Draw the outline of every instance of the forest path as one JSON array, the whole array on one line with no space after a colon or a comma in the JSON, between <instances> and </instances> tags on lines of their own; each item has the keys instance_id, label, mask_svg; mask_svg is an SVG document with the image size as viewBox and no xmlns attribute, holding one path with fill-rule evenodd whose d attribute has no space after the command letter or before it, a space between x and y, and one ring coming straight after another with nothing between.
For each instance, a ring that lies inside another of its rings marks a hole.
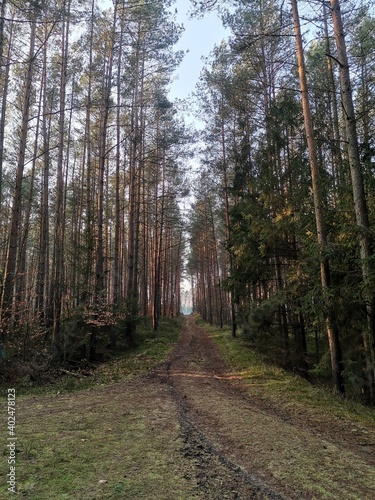
<instances>
[{"instance_id":1,"label":"forest path","mask_svg":"<svg viewBox=\"0 0 375 500\"><path fill-rule=\"evenodd\" d=\"M217 346L205 331L195 324L193 317L185 317L182 336L165 363L143 376L69 393L20 397L17 401L17 495L34 500L151 500L298 499L375 499L375 426L360 427L352 422L339 419L281 400L270 402L259 394L259 380L255 391L254 384L226 365ZM1 478L9 472L7 460L0 463ZM0 499L9 498L9 494L0 489Z\"/></svg>"},{"instance_id":2,"label":"forest path","mask_svg":"<svg viewBox=\"0 0 375 500\"><path fill-rule=\"evenodd\" d=\"M268 404L251 394L249 387L240 375L230 372L216 345L204 330L195 324L193 317L187 317L184 324L182 338L172 353L163 370L157 372L158 377L169 385L171 393L179 408L179 419L185 445L183 451L186 457L195 462L196 477L204 498L291 498L306 499L310 498L363 499L375 498L375 458L374 454L375 430L354 428L348 428L348 423L328 421L324 414L313 414L289 407L283 407L282 403L276 407Z\"/></svg>"}]
</instances>

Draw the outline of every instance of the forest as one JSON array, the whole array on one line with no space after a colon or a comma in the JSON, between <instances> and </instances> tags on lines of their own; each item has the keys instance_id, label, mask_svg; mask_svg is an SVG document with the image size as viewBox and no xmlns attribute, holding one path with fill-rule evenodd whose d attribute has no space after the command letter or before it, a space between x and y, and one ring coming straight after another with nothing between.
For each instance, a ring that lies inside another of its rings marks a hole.
<instances>
[{"instance_id":1,"label":"forest","mask_svg":"<svg viewBox=\"0 0 375 500\"><path fill-rule=\"evenodd\" d=\"M375 256L374 251L375 181L375 14L372 4L351 0L311 1L247 0L191 2L194 16L216 8L230 34L229 39L214 47L204 66L194 94L186 104L167 98L173 75L184 54L174 48L184 29L176 22L174 4L167 0L119 0L109 3L92 0L2 0L0 18L0 270L1 274L0 331L1 372L4 377L12 362L34 360L40 363L83 358L95 359L103 343L113 350L130 348L135 341L138 325L148 320L156 336L161 319L180 315L182 277L190 279L194 311L210 324L231 325L233 338L240 333L269 359L309 379L321 379L341 395L349 395L374 405ZM196 132L184 122L184 111L192 102L205 129ZM196 178L189 174L192 154L200 169ZM187 218L182 210L183 199L192 204Z\"/></svg>"}]
</instances>

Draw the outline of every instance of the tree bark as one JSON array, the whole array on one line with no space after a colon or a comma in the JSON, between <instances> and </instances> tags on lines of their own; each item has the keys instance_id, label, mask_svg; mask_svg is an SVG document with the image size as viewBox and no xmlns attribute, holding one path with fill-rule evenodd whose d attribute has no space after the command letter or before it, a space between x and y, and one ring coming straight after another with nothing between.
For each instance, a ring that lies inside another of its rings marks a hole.
<instances>
[{"instance_id":1,"label":"tree bark","mask_svg":"<svg viewBox=\"0 0 375 500\"><path fill-rule=\"evenodd\" d=\"M50 135L51 121L48 117L50 108L48 103L47 92L47 44L45 44L43 50L43 71L42 78L43 98L42 129L43 151L43 170L42 175L40 203L40 237L39 239L40 245L36 290L36 310L42 323L46 326L47 317L47 305L49 281L49 269L48 265L49 253L49 194L50 146ZM45 36L47 33L47 27L45 27Z\"/></svg>"},{"instance_id":2,"label":"tree bark","mask_svg":"<svg viewBox=\"0 0 375 500\"><path fill-rule=\"evenodd\" d=\"M109 111L112 79L113 57L117 17L117 2L115 2L113 25L109 42L108 67L105 71L103 86L103 101L100 115L101 115L99 146L99 159L98 198L98 209L96 263L95 301L96 304L103 300L104 286L104 264L103 260L104 256L103 237L104 195L104 185L106 160L107 130Z\"/></svg>"},{"instance_id":3,"label":"tree bark","mask_svg":"<svg viewBox=\"0 0 375 500\"><path fill-rule=\"evenodd\" d=\"M370 404L374 404L375 396L375 389L374 385L375 377L374 346L375 314L375 299L372 293L367 291L371 289L372 271L370 260L372 256L371 241L369 231L370 227L359 151L356 121L352 92L346 44L339 0L330 0L331 11L334 29L334 34L339 65L341 95L348 143L347 145L356 220L359 231L359 244L363 282L365 291L365 298L368 320L368 326L363 333L363 339L365 363L364 373L367 385L368 397Z\"/></svg>"},{"instance_id":4,"label":"tree bark","mask_svg":"<svg viewBox=\"0 0 375 500\"><path fill-rule=\"evenodd\" d=\"M0 120L0 207L2 207L2 195L3 167L4 147L6 114L7 104L10 68L12 66L9 64L11 51L13 30L13 22L11 23L8 44L7 56L5 61L4 54L4 46L3 39L4 21L6 6L6 0L3 0L1 8L0 16L0 76L3 80L1 113ZM5 65L5 71L2 69Z\"/></svg>"},{"instance_id":5,"label":"tree bark","mask_svg":"<svg viewBox=\"0 0 375 500\"><path fill-rule=\"evenodd\" d=\"M320 174L316 147L311 116L304 56L298 9L297 0L291 0L295 34L301 95L305 129L308 148L311 173L316 225L320 256L320 274L326 312L325 319L327 333L330 350L332 374L335 389L339 394L344 395L345 391L343 376L344 367L341 350L339 335L330 296L330 270L329 261L326 255L327 237L323 208L323 200Z\"/></svg>"},{"instance_id":6,"label":"tree bark","mask_svg":"<svg viewBox=\"0 0 375 500\"><path fill-rule=\"evenodd\" d=\"M16 176L11 219L5 266L0 315L1 321L1 333L0 344L1 356L4 360L6 356L7 333L9 334L10 323L12 316L13 293L16 276L16 265L18 249L22 204L22 190L26 148L33 78L34 72L36 23L31 21L30 45L28 59L23 103L22 110L22 118Z\"/></svg>"},{"instance_id":7,"label":"tree bark","mask_svg":"<svg viewBox=\"0 0 375 500\"><path fill-rule=\"evenodd\" d=\"M226 150L225 141L225 136L224 123L222 120L221 130L222 152L222 157L224 173L224 199L226 230L226 234L227 244L230 245L231 233L230 214L229 199L229 188L227 166ZM230 304L231 316L232 336L236 338L237 332L237 321L236 306L235 293L232 288L230 291ZM229 273L231 274L234 266L233 261L233 253L229 247Z\"/></svg>"},{"instance_id":8,"label":"tree bark","mask_svg":"<svg viewBox=\"0 0 375 500\"><path fill-rule=\"evenodd\" d=\"M58 141L58 151L56 181L56 200L55 213L54 244L53 261L51 285L50 291L49 318L52 324L52 342L58 354L60 354L62 347L62 341L60 337L60 328L62 309L62 300L64 284L64 175L64 151L66 142L70 139L66 137L65 130L66 87L67 83L68 54L69 40L70 12L71 0L68 0L62 26L61 53L61 66L59 100L59 118Z\"/></svg>"}]
</instances>

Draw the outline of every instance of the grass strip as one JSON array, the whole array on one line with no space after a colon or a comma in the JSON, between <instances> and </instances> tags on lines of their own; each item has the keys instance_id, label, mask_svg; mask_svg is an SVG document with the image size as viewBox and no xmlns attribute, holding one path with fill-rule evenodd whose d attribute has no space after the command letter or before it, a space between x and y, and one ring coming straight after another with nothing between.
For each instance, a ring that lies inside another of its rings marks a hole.
<instances>
[{"instance_id":1,"label":"grass strip","mask_svg":"<svg viewBox=\"0 0 375 500\"><path fill-rule=\"evenodd\" d=\"M287 371L281 367L267 362L262 355L256 352L254 346L245 339L241 333L234 339L231 335L230 327L221 328L204 323L198 318L197 323L206 330L211 338L218 346L224 359L229 366L233 375L244 380L250 392L263 400L276 405L281 405L285 408L292 408L296 412L299 408L304 411L309 410L322 412L327 418L331 416L340 419L344 418L357 423L374 427L375 417L375 408L364 406L350 399L344 399L334 394L326 387L312 384L299 376Z\"/></svg>"}]
</instances>

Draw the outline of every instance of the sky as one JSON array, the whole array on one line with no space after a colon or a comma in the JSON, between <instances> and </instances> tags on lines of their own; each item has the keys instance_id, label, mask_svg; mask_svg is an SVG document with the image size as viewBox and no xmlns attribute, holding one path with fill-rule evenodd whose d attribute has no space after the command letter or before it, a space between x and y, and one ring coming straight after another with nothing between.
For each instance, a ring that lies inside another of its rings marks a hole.
<instances>
[{"instance_id":1,"label":"sky","mask_svg":"<svg viewBox=\"0 0 375 500\"><path fill-rule=\"evenodd\" d=\"M200 19L190 19L188 12L191 5L190 0L177 0L172 6L172 12L177 8L177 22L184 25L185 30L174 50L190 51L186 53L182 62L175 72L175 77L169 93L169 99L185 99L194 91L204 64L203 58L208 56L214 47L215 44L219 44L223 39L227 38L228 30L225 30L219 17L216 12L206 13L204 17ZM192 304L191 288L189 280L183 279L181 284L182 286L182 292L183 306L187 308L184 312L189 312L188 309ZM194 123L195 127L199 129L203 126L193 115L184 114L186 123ZM196 169L197 165L194 160L190 160L192 171Z\"/></svg>"},{"instance_id":2,"label":"sky","mask_svg":"<svg viewBox=\"0 0 375 500\"><path fill-rule=\"evenodd\" d=\"M215 44L219 44L223 38L226 38L228 32L222 25L221 21L216 12L206 13L202 19L189 19L190 0L178 0L172 5L172 10L177 9L177 22L184 25L185 31L182 35L180 41L175 45L175 50L189 50L175 74L177 79L173 82L169 96L173 100L174 98L183 99L193 92L199 79L200 72L203 66L202 57L208 56Z\"/></svg>"}]
</instances>

